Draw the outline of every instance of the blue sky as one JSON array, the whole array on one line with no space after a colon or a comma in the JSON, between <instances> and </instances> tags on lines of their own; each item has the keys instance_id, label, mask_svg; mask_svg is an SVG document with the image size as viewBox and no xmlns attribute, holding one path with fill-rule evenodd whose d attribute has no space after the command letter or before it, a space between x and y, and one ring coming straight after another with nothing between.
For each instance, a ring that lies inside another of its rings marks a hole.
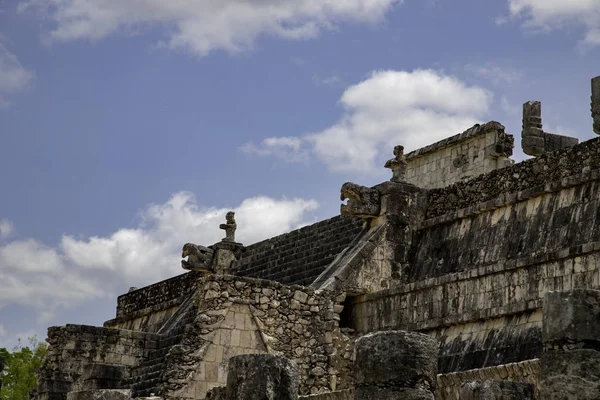
<instances>
[{"instance_id":1,"label":"blue sky","mask_svg":"<svg viewBox=\"0 0 600 400\"><path fill-rule=\"evenodd\" d=\"M181 273L179 253L184 242L211 244L223 237L218 228L229 208L237 211L239 241L248 244L339 213L339 187L348 180L371 186L390 177L382 165L397 143L413 149L469 128L473 123L498 120L516 137L515 160L525 158L520 150L521 104L529 100L541 100L544 130L589 139L593 137L589 107L590 78L600 74L600 0L508 0L489 2L470 0L324 0L318 3L307 0L186 0L181 2L100 0L0 0L0 305L0 347L13 345L17 338L36 334L42 339L48 326L69 323L99 324L113 317L118 293Z\"/></svg>"}]
</instances>

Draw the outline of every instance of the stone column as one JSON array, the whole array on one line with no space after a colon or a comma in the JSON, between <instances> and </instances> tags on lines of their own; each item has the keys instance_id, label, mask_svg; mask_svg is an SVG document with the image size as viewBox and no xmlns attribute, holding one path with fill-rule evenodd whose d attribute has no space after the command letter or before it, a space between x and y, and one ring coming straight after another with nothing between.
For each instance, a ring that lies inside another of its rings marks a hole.
<instances>
[{"instance_id":1,"label":"stone column","mask_svg":"<svg viewBox=\"0 0 600 400\"><path fill-rule=\"evenodd\" d=\"M545 152L545 141L542 127L541 110L541 102L537 101L529 101L523 104L522 131L522 149L527 155L538 156Z\"/></svg>"},{"instance_id":2,"label":"stone column","mask_svg":"<svg viewBox=\"0 0 600 400\"><path fill-rule=\"evenodd\" d=\"M473 381L467 382L461 385L460 394L460 400L534 400L534 385L526 383L497 380L487 380L485 381Z\"/></svg>"},{"instance_id":3,"label":"stone column","mask_svg":"<svg viewBox=\"0 0 600 400\"><path fill-rule=\"evenodd\" d=\"M593 120L593 130L595 133L600 135L600 75L591 80L591 112Z\"/></svg>"},{"instance_id":4,"label":"stone column","mask_svg":"<svg viewBox=\"0 0 600 400\"><path fill-rule=\"evenodd\" d=\"M600 399L600 290L577 289L566 292L551 292L546 294L543 304L542 337L543 345L543 352L541 358L540 398L546 400L568 399L573 400L585 400Z\"/></svg>"},{"instance_id":5,"label":"stone column","mask_svg":"<svg viewBox=\"0 0 600 400\"><path fill-rule=\"evenodd\" d=\"M283 357L269 354L251 354L231 357L229 361L229 368L227 380L227 400L297 400L299 382L298 369L296 363Z\"/></svg>"},{"instance_id":6,"label":"stone column","mask_svg":"<svg viewBox=\"0 0 600 400\"><path fill-rule=\"evenodd\" d=\"M438 347L436 341L428 335L413 332L397 331L385 331L364 335L355 342L355 400L433 400L436 384Z\"/></svg>"}]
</instances>

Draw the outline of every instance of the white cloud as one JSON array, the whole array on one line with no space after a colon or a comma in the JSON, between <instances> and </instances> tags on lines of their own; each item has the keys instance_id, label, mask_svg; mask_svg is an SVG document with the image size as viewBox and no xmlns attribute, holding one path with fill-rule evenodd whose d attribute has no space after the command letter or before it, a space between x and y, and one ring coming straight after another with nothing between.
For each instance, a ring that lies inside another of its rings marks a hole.
<instances>
[{"instance_id":1,"label":"white cloud","mask_svg":"<svg viewBox=\"0 0 600 400\"><path fill-rule=\"evenodd\" d=\"M7 334L7 331L6 330L2 324L0 324L0 339L4 338Z\"/></svg>"},{"instance_id":2,"label":"white cloud","mask_svg":"<svg viewBox=\"0 0 600 400\"><path fill-rule=\"evenodd\" d=\"M14 229L13 225L10 220L2 219L0 221L0 240L7 238L12 233Z\"/></svg>"},{"instance_id":3,"label":"white cloud","mask_svg":"<svg viewBox=\"0 0 600 400\"><path fill-rule=\"evenodd\" d=\"M209 246L224 237L224 232L218 229L219 224L224 222L228 208L200 207L190 192L180 192L173 195L166 203L149 205L142 213L142 223L135 229L121 229L108 236L78 239L70 235L64 235L58 247L49 247L33 239L15 240L0 247L0 281L2 285L0 292L0 307L10 304L17 304L34 307L42 320L52 319L54 310L94 298L109 298L130 286L141 286L184 272L180 267L181 246L188 241ZM319 206L314 200L294 199L274 199L262 196L245 199L239 206L231 208L236 212L237 230L236 239L246 245L293 229L306 223L306 214Z\"/></svg>"},{"instance_id":4,"label":"white cloud","mask_svg":"<svg viewBox=\"0 0 600 400\"><path fill-rule=\"evenodd\" d=\"M161 25L170 35L163 44L171 48L184 48L202 56L215 49L222 49L233 52L249 48L260 35L270 35L291 39L314 38L323 29L330 29L341 22L354 21L373 23L381 19L390 8L403 0L262 0L258 1L238 0L181 0L175 1L147 0L124 1L120 0L29 0L21 3L19 10L33 9L40 10L54 22L55 26L49 33L50 40L65 41L80 39L101 39L115 33L125 31L131 32L140 27L151 25Z\"/></svg>"},{"instance_id":5,"label":"white cloud","mask_svg":"<svg viewBox=\"0 0 600 400\"><path fill-rule=\"evenodd\" d=\"M375 173L384 169L378 163L378 157L382 155L391 155L394 145L401 144L409 151L434 142L443 138L463 131L479 121L488 111L492 97L491 93L481 87L469 86L456 78L431 70L416 70L411 72L401 71L375 71L365 80L346 89L340 100L344 112L342 116L334 125L319 132L308 134L297 138L302 145L297 148L298 152L306 151L324 161L332 171L362 173ZM268 145L274 138L264 140L256 153L270 154Z\"/></svg>"},{"instance_id":6,"label":"white cloud","mask_svg":"<svg viewBox=\"0 0 600 400\"><path fill-rule=\"evenodd\" d=\"M10 105L10 102L4 96L25 90L31 82L34 76L33 72L23 67L15 54L12 53L0 42L0 108L4 108Z\"/></svg>"},{"instance_id":7,"label":"white cloud","mask_svg":"<svg viewBox=\"0 0 600 400\"><path fill-rule=\"evenodd\" d=\"M600 45L600 5L598 0L508 0L510 14L514 17L520 17L525 19L525 26L537 30L547 31L569 25L577 25L585 27L587 31L583 41L586 45Z\"/></svg>"}]
</instances>

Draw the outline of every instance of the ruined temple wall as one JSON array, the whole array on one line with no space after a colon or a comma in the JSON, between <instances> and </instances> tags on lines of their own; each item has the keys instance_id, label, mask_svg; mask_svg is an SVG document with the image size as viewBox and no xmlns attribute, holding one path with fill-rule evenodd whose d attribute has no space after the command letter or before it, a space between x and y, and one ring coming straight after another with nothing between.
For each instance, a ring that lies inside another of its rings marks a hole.
<instances>
[{"instance_id":1,"label":"ruined temple wall","mask_svg":"<svg viewBox=\"0 0 600 400\"><path fill-rule=\"evenodd\" d=\"M555 191L546 186L536 193L530 193L532 197L526 200L516 200L523 194L517 193L509 199L510 194L494 205L480 204L481 208L468 214L468 210L461 210L425 221L422 228L417 231L418 240L412 261L413 267L407 277L408 281L413 282L476 268L483 265L502 264L509 264L523 258L535 258L541 261L551 253L600 241L600 224L596 223L600 206L600 199L597 195L600 190L600 181L589 181L570 187L563 188L557 185Z\"/></svg>"},{"instance_id":2,"label":"ruined temple wall","mask_svg":"<svg viewBox=\"0 0 600 400\"><path fill-rule=\"evenodd\" d=\"M425 332L434 336L440 341L440 372L449 372L519 361L523 359L538 357L541 349L540 327L541 319L540 313L542 296L550 290L569 290L573 288L600 288L600 244L591 247L566 249L561 253L555 254L556 258L540 263L535 258L519 260L511 265L496 264L404 285L397 288L354 298L351 306L353 327L362 333L391 328Z\"/></svg>"},{"instance_id":3,"label":"ruined temple wall","mask_svg":"<svg viewBox=\"0 0 600 400\"><path fill-rule=\"evenodd\" d=\"M406 155L407 166L406 173L406 180L411 183L423 188L434 188L441 187L507 166L513 163L507 158L512 152L512 137L504 133L504 127L495 121L482 126L478 125L462 133L412 152Z\"/></svg>"},{"instance_id":4,"label":"ruined temple wall","mask_svg":"<svg viewBox=\"0 0 600 400\"><path fill-rule=\"evenodd\" d=\"M157 345L158 335L145 333L81 325L67 325L63 327L49 327L47 341L49 345L46 357L43 364L38 373L38 394L33 397L37 400L51 400L66 399L67 392L106 387L115 387L130 373L130 368L140 363Z\"/></svg>"},{"instance_id":5,"label":"ruined temple wall","mask_svg":"<svg viewBox=\"0 0 600 400\"><path fill-rule=\"evenodd\" d=\"M176 313L183 302L192 294L196 287L196 283L203 274L196 272L188 272L127 293L118 297L117 302L116 318L105 322L104 326L108 328L114 328L155 333L161 328L168 319Z\"/></svg>"},{"instance_id":6,"label":"ruined temple wall","mask_svg":"<svg viewBox=\"0 0 600 400\"><path fill-rule=\"evenodd\" d=\"M599 140L593 140L558 153L553 153L446 188L431 190L426 220L416 232L415 249L405 279L409 282L392 289L353 298L351 306L353 327L362 333L391 328L425 332L437 338L440 344L439 371L445 373L517 362L538 357L541 352L541 298L548 291L578 288L600 288L600 226L597 222L600 171L592 167L600 165Z\"/></svg>"},{"instance_id":7,"label":"ruined temple wall","mask_svg":"<svg viewBox=\"0 0 600 400\"><path fill-rule=\"evenodd\" d=\"M164 362L170 378L164 387L168 398L189 399L202 399L210 389L226 383L229 358L240 354L258 353L282 354L296 362L300 370L300 394L318 393L350 387L351 340L343 334L338 326L344 295L338 296L327 291L317 292L309 288L295 285L289 286L270 281L232 276L209 275L199 280L194 303L197 308L197 316L193 324L187 329L182 342L186 349L185 353L170 352ZM195 365L191 375L189 365Z\"/></svg>"}]
</instances>

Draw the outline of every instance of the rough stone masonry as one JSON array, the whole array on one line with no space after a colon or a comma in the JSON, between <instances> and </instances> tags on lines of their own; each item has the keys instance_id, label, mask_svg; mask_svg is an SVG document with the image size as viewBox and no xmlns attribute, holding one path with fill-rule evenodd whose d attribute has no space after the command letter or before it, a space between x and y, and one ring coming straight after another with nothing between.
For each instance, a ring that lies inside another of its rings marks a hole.
<instances>
[{"instance_id":1,"label":"rough stone masonry","mask_svg":"<svg viewBox=\"0 0 600 400\"><path fill-rule=\"evenodd\" d=\"M531 101L524 104L522 140L523 151L536 157L515 164L510 158L515 140L499 122L491 121L407 154L399 143L385 167L391 170L391 180L369 187L349 181L342 186L340 215L249 246L235 241L236 222L232 211L221 226L226 238L214 244L184 244L182 251L184 274L141 288L133 288L118 298L116 316L99 327L72 325L48 328L48 355L38 374L39 384L32 400L125 399L263 399L356 400L379 399L600 399L599 347L600 339L600 138L582 141L542 131L541 102ZM592 131L600 135L600 76L591 80Z\"/></svg>"}]
</instances>

